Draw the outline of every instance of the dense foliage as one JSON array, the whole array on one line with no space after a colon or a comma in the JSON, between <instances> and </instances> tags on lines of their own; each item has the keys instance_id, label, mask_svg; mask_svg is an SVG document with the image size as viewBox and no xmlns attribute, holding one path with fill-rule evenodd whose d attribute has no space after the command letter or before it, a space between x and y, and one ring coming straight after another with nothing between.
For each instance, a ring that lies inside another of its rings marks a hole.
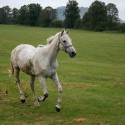
<instances>
[{"instance_id":1,"label":"dense foliage","mask_svg":"<svg viewBox=\"0 0 125 125\"><path fill-rule=\"evenodd\" d=\"M13 8L12 11L9 6L7 6L0 8L0 24L19 24L23 25L38 26L43 26L47 27L51 25L50 24L56 19L56 13L55 9L54 9L51 7L46 7L45 9L41 9L43 8L38 4L31 4L22 6L21 7L19 10L17 8Z\"/></svg>"},{"instance_id":2,"label":"dense foliage","mask_svg":"<svg viewBox=\"0 0 125 125\"><path fill-rule=\"evenodd\" d=\"M114 29L115 30L118 26L118 24L120 28L118 14L118 10L115 4L110 3L106 6L104 2L98 1L94 1L89 8L88 12L83 16L82 21L82 26L83 28L97 31L110 30Z\"/></svg>"},{"instance_id":3,"label":"dense foliage","mask_svg":"<svg viewBox=\"0 0 125 125\"><path fill-rule=\"evenodd\" d=\"M83 26L87 23L88 25L88 27L84 27L92 30L99 31L104 30L106 26L107 16L107 12L106 8L105 3L98 1L94 1L96 2L93 2L89 8L89 9L86 15L84 16L83 17L83 23L84 21Z\"/></svg>"},{"instance_id":4,"label":"dense foliage","mask_svg":"<svg viewBox=\"0 0 125 125\"><path fill-rule=\"evenodd\" d=\"M52 27L61 27L74 28L78 28L96 31L113 30L115 30L125 32L125 24L121 24L119 20L118 11L118 10L115 4L111 3L110 3L107 5L105 5L105 3L97 0L92 3L89 8L87 13L84 14L83 17L80 17L78 4L76 0L69 0L67 3L66 8L64 12L65 19L63 20L57 20L57 11L51 7L49 6L43 9L39 4L32 4L21 6L21 8L19 9L15 8L11 9L9 6L5 6L1 8L0 9L0 24L17 24L33 26Z\"/></svg>"},{"instance_id":5,"label":"dense foliage","mask_svg":"<svg viewBox=\"0 0 125 125\"><path fill-rule=\"evenodd\" d=\"M111 31L113 28L113 23L117 22L119 20L118 17L118 10L115 4L110 3L106 6L107 8L107 21L108 27Z\"/></svg>"},{"instance_id":6,"label":"dense foliage","mask_svg":"<svg viewBox=\"0 0 125 125\"><path fill-rule=\"evenodd\" d=\"M68 2L64 13L65 17L65 23L66 27L73 28L74 28L77 21L78 20L80 19L80 14L79 16L80 9L79 11L78 3L77 2L73 0L69 0L69 2Z\"/></svg>"}]
</instances>

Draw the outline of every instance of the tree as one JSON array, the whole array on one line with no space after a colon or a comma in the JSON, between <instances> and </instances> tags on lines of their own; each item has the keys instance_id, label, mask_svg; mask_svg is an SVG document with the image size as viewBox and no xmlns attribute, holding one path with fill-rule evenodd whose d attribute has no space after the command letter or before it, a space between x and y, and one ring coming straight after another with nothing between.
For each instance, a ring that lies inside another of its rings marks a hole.
<instances>
[{"instance_id":1,"label":"tree","mask_svg":"<svg viewBox=\"0 0 125 125\"><path fill-rule=\"evenodd\" d=\"M19 9L19 13L18 20L19 24L26 25L28 24L28 6L25 5L23 6Z\"/></svg>"},{"instance_id":2,"label":"tree","mask_svg":"<svg viewBox=\"0 0 125 125\"><path fill-rule=\"evenodd\" d=\"M41 13L39 19L39 25L46 27L48 27L57 19L56 10L51 7L47 6L49 7L47 7L41 11Z\"/></svg>"},{"instance_id":3,"label":"tree","mask_svg":"<svg viewBox=\"0 0 125 125\"><path fill-rule=\"evenodd\" d=\"M118 10L115 4L111 3L110 2L107 6L107 21L108 27L111 31L112 30L113 24L114 23L118 22L119 18L118 17Z\"/></svg>"},{"instance_id":4,"label":"tree","mask_svg":"<svg viewBox=\"0 0 125 125\"><path fill-rule=\"evenodd\" d=\"M34 26L38 25L38 20L40 13L42 9L40 5L38 4L29 4L28 7L28 18L27 16L28 20L28 25Z\"/></svg>"},{"instance_id":5,"label":"tree","mask_svg":"<svg viewBox=\"0 0 125 125\"><path fill-rule=\"evenodd\" d=\"M1 8L0 9L0 23L5 24L6 24L10 23L11 14L11 10L9 6L5 6Z\"/></svg>"},{"instance_id":6,"label":"tree","mask_svg":"<svg viewBox=\"0 0 125 125\"><path fill-rule=\"evenodd\" d=\"M85 29L89 29L90 27L90 21L89 12L86 12L83 16L81 23L81 27Z\"/></svg>"},{"instance_id":7,"label":"tree","mask_svg":"<svg viewBox=\"0 0 125 125\"><path fill-rule=\"evenodd\" d=\"M11 8L9 6L5 6L3 7L6 17L6 22L5 23L9 24L11 21L11 16L12 18L11 13Z\"/></svg>"},{"instance_id":8,"label":"tree","mask_svg":"<svg viewBox=\"0 0 125 125\"><path fill-rule=\"evenodd\" d=\"M12 11L12 24L17 24L18 22L18 18L19 14L18 11L20 11L16 8L13 8Z\"/></svg>"},{"instance_id":9,"label":"tree","mask_svg":"<svg viewBox=\"0 0 125 125\"><path fill-rule=\"evenodd\" d=\"M2 24L6 22L6 15L3 8L0 8L0 24Z\"/></svg>"},{"instance_id":10,"label":"tree","mask_svg":"<svg viewBox=\"0 0 125 125\"><path fill-rule=\"evenodd\" d=\"M77 4L76 0L69 0L66 6L65 12L64 13L65 17L65 21L63 22L65 22L65 26L69 28L73 28L77 25L76 24L80 18L79 11L80 11L78 6L78 2Z\"/></svg>"},{"instance_id":11,"label":"tree","mask_svg":"<svg viewBox=\"0 0 125 125\"><path fill-rule=\"evenodd\" d=\"M89 19L90 25L90 29L98 31L103 30L106 28L107 13L105 3L100 1L94 1L89 8L89 12L88 10L89 14Z\"/></svg>"}]
</instances>

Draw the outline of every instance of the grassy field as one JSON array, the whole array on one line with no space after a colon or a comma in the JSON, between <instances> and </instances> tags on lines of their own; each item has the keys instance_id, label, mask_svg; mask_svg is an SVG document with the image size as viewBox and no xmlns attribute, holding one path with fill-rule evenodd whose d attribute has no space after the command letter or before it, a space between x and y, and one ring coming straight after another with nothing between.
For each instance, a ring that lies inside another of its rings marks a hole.
<instances>
[{"instance_id":1,"label":"grassy field","mask_svg":"<svg viewBox=\"0 0 125 125\"><path fill-rule=\"evenodd\" d=\"M10 56L11 50L19 44L23 43L27 43L36 46L39 44L46 44L46 39L50 36L60 31L60 29L46 28L27 27L21 26L14 26L0 25L0 124L3 125L63 125L74 125L78 124L89 125L125 125L125 34L105 32L100 33L98 32L91 32L79 30L70 30L70 36L76 49L78 53L76 58L71 59L68 55L61 51L58 56L59 66L58 70L59 78L63 88L63 95L62 108L60 113L55 112L55 107L57 100L57 96L58 94L57 89L50 79L47 80L47 85L49 93L49 97L45 102L41 102L41 106L38 108L34 107L32 94L29 83L30 76L21 73L21 85L27 98L26 99L26 103L22 104L19 99L19 92L17 86L13 77L9 77L8 70L10 67ZM43 92L38 80L36 80L36 91L38 96L42 96Z\"/></svg>"}]
</instances>

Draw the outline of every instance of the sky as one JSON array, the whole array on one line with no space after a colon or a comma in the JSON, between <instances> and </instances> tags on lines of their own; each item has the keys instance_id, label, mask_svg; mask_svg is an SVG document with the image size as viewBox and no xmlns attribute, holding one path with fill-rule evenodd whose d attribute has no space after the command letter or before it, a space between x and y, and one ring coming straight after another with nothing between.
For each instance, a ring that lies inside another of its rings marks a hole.
<instances>
[{"instance_id":1,"label":"sky","mask_svg":"<svg viewBox=\"0 0 125 125\"><path fill-rule=\"evenodd\" d=\"M37 3L39 4L44 8L48 6L50 6L54 8L56 8L60 6L66 6L66 5L68 1L69 0L59 0L57 3L57 0L0 0L0 8L4 6L9 5L11 9L12 8L14 8L15 7L19 9L21 6L26 5L32 3ZM119 11L119 18L123 20L125 20L125 0L111 0L113 1L109 0L101 0L99 1L105 2L106 6L108 3L114 3L117 7ZM95 1L96 0L75 0L78 2L78 6L80 7L84 6L82 7L88 7L92 4L91 3Z\"/></svg>"}]
</instances>

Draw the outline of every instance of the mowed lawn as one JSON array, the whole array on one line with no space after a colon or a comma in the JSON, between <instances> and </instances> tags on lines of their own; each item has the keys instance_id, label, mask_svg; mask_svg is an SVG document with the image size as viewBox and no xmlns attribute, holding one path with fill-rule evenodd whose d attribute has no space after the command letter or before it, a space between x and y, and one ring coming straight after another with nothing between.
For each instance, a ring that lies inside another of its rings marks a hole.
<instances>
[{"instance_id":1,"label":"mowed lawn","mask_svg":"<svg viewBox=\"0 0 125 125\"><path fill-rule=\"evenodd\" d=\"M57 100L58 93L57 89L51 80L47 79L47 85L49 96L45 102L41 102L39 107L34 107L32 92L30 88L29 82L30 78L29 76L21 72L21 86L26 96L26 103L22 104L19 99L19 91L16 84L13 76L9 77L8 69L10 69L10 56L11 50L20 44L24 43L31 44L35 46L39 44L46 44L46 39L52 35L60 31L62 29L50 28L26 27L24 26L0 25L0 124L3 125L69 125L74 125L78 124L89 125L125 125L125 34L106 32L92 32L80 30L70 30L70 34L69 34L78 53L76 57L72 59L64 52L60 51L58 58L59 65L58 72L59 78L63 88L63 92L62 105L61 112L56 112L55 107ZM43 91L38 79L37 78L35 85L36 85L35 89L38 96L43 95Z\"/></svg>"}]
</instances>

